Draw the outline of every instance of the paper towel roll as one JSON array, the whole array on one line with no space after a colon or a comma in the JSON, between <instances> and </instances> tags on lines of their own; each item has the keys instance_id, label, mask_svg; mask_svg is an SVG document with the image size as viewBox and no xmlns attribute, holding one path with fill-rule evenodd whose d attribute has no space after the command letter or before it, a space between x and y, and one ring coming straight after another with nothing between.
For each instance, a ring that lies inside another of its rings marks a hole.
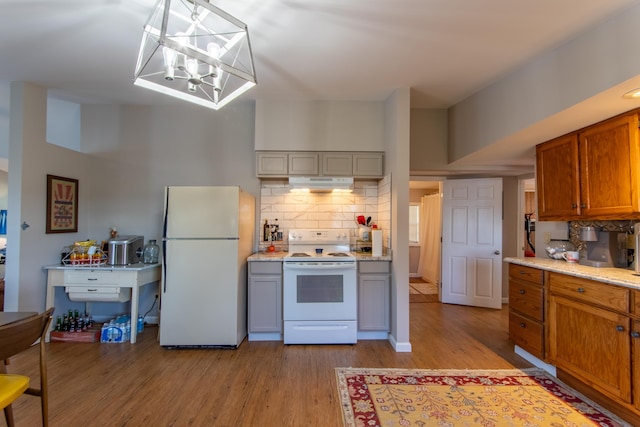
<instances>
[{"instance_id":1,"label":"paper towel roll","mask_svg":"<svg viewBox=\"0 0 640 427\"><path fill-rule=\"evenodd\" d=\"M382 256L382 231L380 230L374 230L371 232L372 238L372 256Z\"/></svg>"}]
</instances>

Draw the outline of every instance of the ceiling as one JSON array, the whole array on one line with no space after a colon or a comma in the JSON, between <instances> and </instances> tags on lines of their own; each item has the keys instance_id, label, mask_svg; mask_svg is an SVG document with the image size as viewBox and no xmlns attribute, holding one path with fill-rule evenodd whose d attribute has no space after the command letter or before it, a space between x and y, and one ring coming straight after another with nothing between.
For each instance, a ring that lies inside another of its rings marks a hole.
<instances>
[{"instance_id":1,"label":"ceiling","mask_svg":"<svg viewBox=\"0 0 640 427\"><path fill-rule=\"evenodd\" d=\"M245 99L308 100L385 100L396 87L411 87L411 107L447 108L503 77L538 55L559 46L596 23L637 4L639 0L541 0L525 2L506 0L211 0L212 3L248 24L259 85L245 95ZM27 81L47 87L54 96L80 103L159 104L179 105L179 101L132 85L132 77L143 26L155 4L154 0L2 0L0 17L0 82ZM509 160L504 156L525 156L531 144L520 149L499 150L500 155L489 152L479 153L478 162L492 163Z\"/></svg>"}]
</instances>

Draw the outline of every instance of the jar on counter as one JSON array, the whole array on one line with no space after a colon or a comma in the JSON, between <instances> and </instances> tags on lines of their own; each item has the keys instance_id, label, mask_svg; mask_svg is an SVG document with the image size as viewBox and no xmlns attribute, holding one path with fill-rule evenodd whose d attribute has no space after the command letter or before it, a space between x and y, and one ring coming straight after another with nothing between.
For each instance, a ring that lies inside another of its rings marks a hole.
<instances>
[{"instance_id":1,"label":"jar on counter","mask_svg":"<svg viewBox=\"0 0 640 427\"><path fill-rule=\"evenodd\" d=\"M159 247L156 243L156 240L150 240L145 246L143 252L143 262L146 264L153 264L158 263L159 257Z\"/></svg>"},{"instance_id":2,"label":"jar on counter","mask_svg":"<svg viewBox=\"0 0 640 427\"><path fill-rule=\"evenodd\" d=\"M562 254L567 251L575 251L575 246L568 240L563 240L551 239L546 246L546 251L548 256L553 259L563 259Z\"/></svg>"}]
</instances>

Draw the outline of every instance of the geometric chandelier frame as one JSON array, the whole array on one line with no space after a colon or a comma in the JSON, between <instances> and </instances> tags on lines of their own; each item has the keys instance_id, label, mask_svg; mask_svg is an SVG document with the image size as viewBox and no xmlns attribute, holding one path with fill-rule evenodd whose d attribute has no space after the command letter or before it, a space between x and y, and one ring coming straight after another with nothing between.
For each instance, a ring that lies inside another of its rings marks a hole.
<instances>
[{"instance_id":1,"label":"geometric chandelier frame","mask_svg":"<svg viewBox=\"0 0 640 427\"><path fill-rule=\"evenodd\" d=\"M134 76L134 84L155 91L216 110L221 108L257 84L247 25L224 11L212 5L206 0L160 0L144 28Z\"/></svg>"}]
</instances>

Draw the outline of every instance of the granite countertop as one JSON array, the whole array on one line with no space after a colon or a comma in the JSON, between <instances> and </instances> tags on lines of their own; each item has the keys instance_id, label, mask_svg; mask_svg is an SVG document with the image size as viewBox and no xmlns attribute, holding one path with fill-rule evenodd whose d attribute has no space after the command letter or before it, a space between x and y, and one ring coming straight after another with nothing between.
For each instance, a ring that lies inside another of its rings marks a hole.
<instances>
[{"instance_id":1,"label":"granite countertop","mask_svg":"<svg viewBox=\"0 0 640 427\"><path fill-rule=\"evenodd\" d=\"M248 257L247 261L264 261L281 262L288 252L284 251L278 251L276 252L258 252L253 254Z\"/></svg>"},{"instance_id":2,"label":"granite countertop","mask_svg":"<svg viewBox=\"0 0 640 427\"><path fill-rule=\"evenodd\" d=\"M541 269L603 282L617 285L634 289L640 289L640 276L636 275L633 270L618 268L599 268L581 265L576 263L569 263L563 260L555 260L547 258L527 257L508 257L503 260L509 263L532 267Z\"/></svg>"},{"instance_id":3,"label":"granite countertop","mask_svg":"<svg viewBox=\"0 0 640 427\"><path fill-rule=\"evenodd\" d=\"M124 266L102 265L97 266L67 265L57 264L44 266L43 269L48 270L74 270L93 271L97 270L110 271L142 271L162 266L160 263L152 264L137 263Z\"/></svg>"},{"instance_id":4,"label":"granite countertop","mask_svg":"<svg viewBox=\"0 0 640 427\"><path fill-rule=\"evenodd\" d=\"M281 262L288 252L281 251L279 252L260 252L252 254L248 257L248 261L262 261ZM389 251L384 251L382 256L373 257L370 253L366 253L352 252L356 257L356 261L391 261L392 257Z\"/></svg>"}]
</instances>

